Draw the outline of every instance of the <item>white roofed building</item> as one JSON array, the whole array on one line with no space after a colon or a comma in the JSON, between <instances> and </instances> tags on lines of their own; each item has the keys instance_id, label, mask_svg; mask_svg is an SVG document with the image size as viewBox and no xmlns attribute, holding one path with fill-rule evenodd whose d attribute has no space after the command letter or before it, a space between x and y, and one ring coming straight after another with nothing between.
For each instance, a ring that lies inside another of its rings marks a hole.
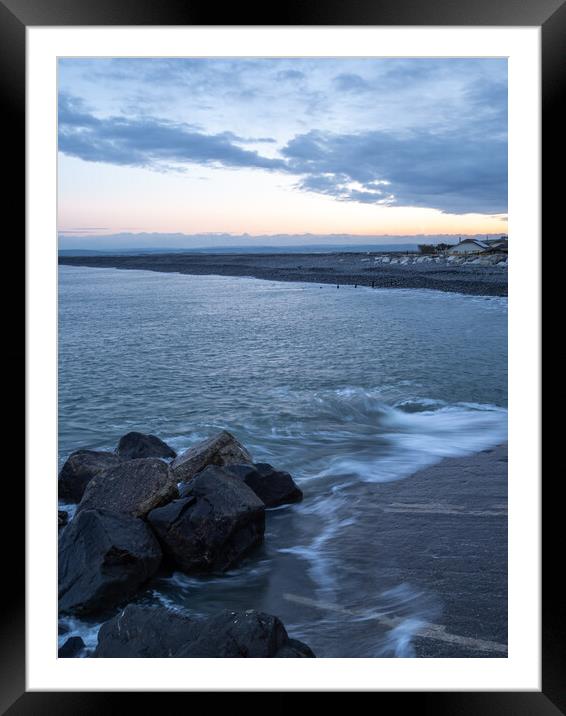
<instances>
[{"instance_id":1,"label":"white roofed building","mask_svg":"<svg viewBox=\"0 0 566 716\"><path fill-rule=\"evenodd\" d=\"M461 241L459 243L452 246L448 249L448 254L466 254L481 253L489 249L489 244L483 241L469 238Z\"/></svg>"}]
</instances>

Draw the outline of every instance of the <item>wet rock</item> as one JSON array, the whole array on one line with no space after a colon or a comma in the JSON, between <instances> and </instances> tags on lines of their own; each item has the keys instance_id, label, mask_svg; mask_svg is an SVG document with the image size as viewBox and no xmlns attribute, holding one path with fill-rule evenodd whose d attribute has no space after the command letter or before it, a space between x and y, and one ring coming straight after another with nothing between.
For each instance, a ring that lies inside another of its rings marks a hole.
<instances>
[{"instance_id":1,"label":"wet rock","mask_svg":"<svg viewBox=\"0 0 566 716\"><path fill-rule=\"evenodd\" d=\"M250 610L243 612L224 611L218 615L207 620L202 626L199 635L178 652L178 657L205 658L263 658L274 657L277 653L288 641L288 636L284 626L280 620L274 616Z\"/></svg>"},{"instance_id":2,"label":"wet rock","mask_svg":"<svg viewBox=\"0 0 566 716\"><path fill-rule=\"evenodd\" d=\"M206 467L210 465L220 466L237 463L252 463L252 457L243 445L230 433L226 431L221 432L191 447L173 460L170 466L178 482L187 482Z\"/></svg>"},{"instance_id":3,"label":"wet rock","mask_svg":"<svg viewBox=\"0 0 566 716\"><path fill-rule=\"evenodd\" d=\"M98 642L93 656L100 658L129 658L133 657L148 658L157 658L174 657L185 644L196 637L194 621L181 613L161 607L151 607L136 605L128 605L121 613L102 625L98 634Z\"/></svg>"},{"instance_id":4,"label":"wet rock","mask_svg":"<svg viewBox=\"0 0 566 716\"><path fill-rule=\"evenodd\" d=\"M130 432L120 438L116 451L120 457L127 460L134 459L155 457L156 458L176 458L176 452L167 444L155 435L136 432Z\"/></svg>"},{"instance_id":5,"label":"wet rock","mask_svg":"<svg viewBox=\"0 0 566 716\"><path fill-rule=\"evenodd\" d=\"M85 646L84 642L82 638L77 636L69 637L59 649L58 652L58 658L71 658L77 656L80 652Z\"/></svg>"},{"instance_id":6,"label":"wet rock","mask_svg":"<svg viewBox=\"0 0 566 716\"><path fill-rule=\"evenodd\" d=\"M290 639L280 647L275 655L276 658L316 658L316 656L312 650L304 643L298 640Z\"/></svg>"},{"instance_id":7,"label":"wet rock","mask_svg":"<svg viewBox=\"0 0 566 716\"><path fill-rule=\"evenodd\" d=\"M277 617L252 610L239 612L225 611L206 619L194 620L183 614L161 607L147 607L136 605L129 605L118 615L103 625L98 633L98 643L93 656L100 658L116 657L125 658L161 658L165 657L188 658L227 658L314 657L313 652L303 643L289 638L284 625Z\"/></svg>"},{"instance_id":8,"label":"wet rock","mask_svg":"<svg viewBox=\"0 0 566 716\"><path fill-rule=\"evenodd\" d=\"M66 511L62 510L58 510L58 527L61 528L65 526L68 522L68 514Z\"/></svg>"},{"instance_id":9,"label":"wet rock","mask_svg":"<svg viewBox=\"0 0 566 716\"><path fill-rule=\"evenodd\" d=\"M209 466L181 489L181 498L165 506L151 511L148 515L148 521L160 540L164 550L180 568L188 572L201 571L223 571L235 564L246 552L262 541L265 527L265 505L244 482L218 467Z\"/></svg>"},{"instance_id":10,"label":"wet rock","mask_svg":"<svg viewBox=\"0 0 566 716\"><path fill-rule=\"evenodd\" d=\"M136 517L145 517L149 511L170 501L178 496L176 483L166 463L156 458L141 458L122 462L102 475L91 480L86 489L77 511L92 509L103 509L130 514Z\"/></svg>"},{"instance_id":11,"label":"wet rock","mask_svg":"<svg viewBox=\"0 0 566 716\"><path fill-rule=\"evenodd\" d=\"M93 478L102 474L109 469L120 464L122 460L118 455L108 452L81 449L74 452L70 455L60 471L58 483L58 497L75 503L80 501L88 484Z\"/></svg>"},{"instance_id":12,"label":"wet rock","mask_svg":"<svg viewBox=\"0 0 566 716\"><path fill-rule=\"evenodd\" d=\"M59 542L59 609L61 613L87 614L115 606L133 595L143 583L155 573L161 561L162 555L158 542L145 522L129 515L100 510L86 510L79 513L62 533Z\"/></svg>"},{"instance_id":13,"label":"wet rock","mask_svg":"<svg viewBox=\"0 0 566 716\"><path fill-rule=\"evenodd\" d=\"M268 507L274 507L284 504L302 501L303 494L289 473L276 470L270 465L265 463L250 464L240 464L225 466L225 471L243 480L264 503Z\"/></svg>"}]
</instances>

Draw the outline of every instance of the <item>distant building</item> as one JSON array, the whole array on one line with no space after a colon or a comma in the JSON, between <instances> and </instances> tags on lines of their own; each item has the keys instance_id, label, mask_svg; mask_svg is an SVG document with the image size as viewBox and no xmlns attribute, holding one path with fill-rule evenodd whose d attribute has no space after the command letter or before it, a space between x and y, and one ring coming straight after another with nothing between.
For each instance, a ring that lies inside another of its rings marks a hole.
<instances>
[{"instance_id":1,"label":"distant building","mask_svg":"<svg viewBox=\"0 0 566 716\"><path fill-rule=\"evenodd\" d=\"M501 237L500 239L496 239L488 241L490 250L501 252L507 252L508 248L508 241L507 237Z\"/></svg>"},{"instance_id":2,"label":"distant building","mask_svg":"<svg viewBox=\"0 0 566 716\"><path fill-rule=\"evenodd\" d=\"M448 254L465 254L482 253L490 248L490 245L485 241L469 238L471 239L465 239L456 244L451 246L448 250Z\"/></svg>"}]
</instances>

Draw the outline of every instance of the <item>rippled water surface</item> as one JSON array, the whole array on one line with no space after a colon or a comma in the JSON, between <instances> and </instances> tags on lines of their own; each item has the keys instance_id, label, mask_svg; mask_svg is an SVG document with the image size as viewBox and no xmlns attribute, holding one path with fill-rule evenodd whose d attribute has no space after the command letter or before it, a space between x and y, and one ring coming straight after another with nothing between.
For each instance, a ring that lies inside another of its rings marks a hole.
<instances>
[{"instance_id":1,"label":"rippled water surface","mask_svg":"<svg viewBox=\"0 0 566 716\"><path fill-rule=\"evenodd\" d=\"M179 451L223 427L235 433L257 459L291 472L305 493L304 503L269 511L265 544L229 574L198 579L178 573L158 578L141 598L183 607L199 615L223 608L255 608L280 615L292 636L306 640L319 656L411 656L410 631L440 610L432 586L426 593L410 584L389 582L373 567L372 526L380 482L399 479L441 458L481 450L505 441L507 428L507 300L425 291L322 286L226 277L182 275L63 266L59 270L59 461L79 447L113 449L121 435L131 430L157 434ZM92 644L97 624L72 621L71 626ZM396 619L396 629L385 628L376 613Z\"/></svg>"}]
</instances>

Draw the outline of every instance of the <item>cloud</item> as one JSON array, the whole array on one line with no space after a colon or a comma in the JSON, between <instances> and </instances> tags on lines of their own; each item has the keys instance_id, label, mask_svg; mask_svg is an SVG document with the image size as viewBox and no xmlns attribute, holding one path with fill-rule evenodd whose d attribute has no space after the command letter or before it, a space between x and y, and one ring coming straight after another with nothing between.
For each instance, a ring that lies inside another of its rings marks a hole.
<instances>
[{"instance_id":1,"label":"cloud","mask_svg":"<svg viewBox=\"0 0 566 716\"><path fill-rule=\"evenodd\" d=\"M226 131L215 135L219 137L224 137L229 140L235 143L240 144L272 143L276 143L275 139L268 137L241 137L230 131Z\"/></svg>"},{"instance_id":2,"label":"cloud","mask_svg":"<svg viewBox=\"0 0 566 716\"><path fill-rule=\"evenodd\" d=\"M289 69L290 70L284 70L277 72L276 77L277 80L286 80L297 81L305 79L305 74L301 71Z\"/></svg>"},{"instance_id":3,"label":"cloud","mask_svg":"<svg viewBox=\"0 0 566 716\"><path fill-rule=\"evenodd\" d=\"M336 76L333 81L337 89L341 91L352 92L364 92L370 90L371 86L360 75L351 73L344 73Z\"/></svg>"},{"instance_id":4,"label":"cloud","mask_svg":"<svg viewBox=\"0 0 566 716\"><path fill-rule=\"evenodd\" d=\"M297 184L300 189L322 193L344 201L433 208L449 213L481 213L496 214L507 212L507 143L503 139L471 133L467 135L457 131L435 134L423 130L394 134L387 132L371 131L352 134L342 134L314 131L295 137L281 150L290 171L302 177Z\"/></svg>"},{"instance_id":5,"label":"cloud","mask_svg":"<svg viewBox=\"0 0 566 716\"><path fill-rule=\"evenodd\" d=\"M270 141L268 138L246 139L229 132L214 134L206 134L187 124L148 117L129 118L121 116L97 117L88 112L80 99L61 94L59 100L59 150L65 154L88 161L109 163L126 166L138 166L157 169L190 163L228 167L247 167L271 170L285 170L287 165L281 160L262 156L256 152L236 146L241 143Z\"/></svg>"},{"instance_id":6,"label":"cloud","mask_svg":"<svg viewBox=\"0 0 566 716\"><path fill-rule=\"evenodd\" d=\"M453 214L474 213L501 214L507 212L507 87L504 73L489 74L481 64L470 68L463 63L461 72L468 72L470 77L460 84L452 111L439 122L423 120L412 125L404 122L404 115L413 111L404 100L396 123L390 120L379 128L353 130L348 124L337 123L330 129L327 113L302 125L322 124L323 128L296 134L279 148L279 156L266 156L245 145L276 144L276 140L261 135L265 126L271 126L265 114L253 127L242 122L239 126L241 133L249 131L252 136L246 137L231 131L219 131L226 119L216 125L216 132L207 131L198 125L158 118L144 113L95 115L79 98L61 92L59 106L59 149L65 154L88 161L175 171L189 164L230 168L257 168L296 176L296 189L331 196L337 200L369 204L432 208ZM412 73L420 79L450 74L450 67L438 62L421 66L402 62L387 64L381 76L395 82ZM362 92L369 82L355 72L333 73L334 105L338 104L338 87L344 92ZM182 66L183 71L208 77L207 65L191 61ZM327 94L309 95L305 116L314 111L312 103L327 103ZM302 72L286 69L278 73L285 79L298 79ZM154 76L168 71L169 62L151 68ZM214 70L229 74L230 65L223 63ZM370 127L380 122L372 117ZM120 71L134 68L120 65Z\"/></svg>"}]
</instances>

